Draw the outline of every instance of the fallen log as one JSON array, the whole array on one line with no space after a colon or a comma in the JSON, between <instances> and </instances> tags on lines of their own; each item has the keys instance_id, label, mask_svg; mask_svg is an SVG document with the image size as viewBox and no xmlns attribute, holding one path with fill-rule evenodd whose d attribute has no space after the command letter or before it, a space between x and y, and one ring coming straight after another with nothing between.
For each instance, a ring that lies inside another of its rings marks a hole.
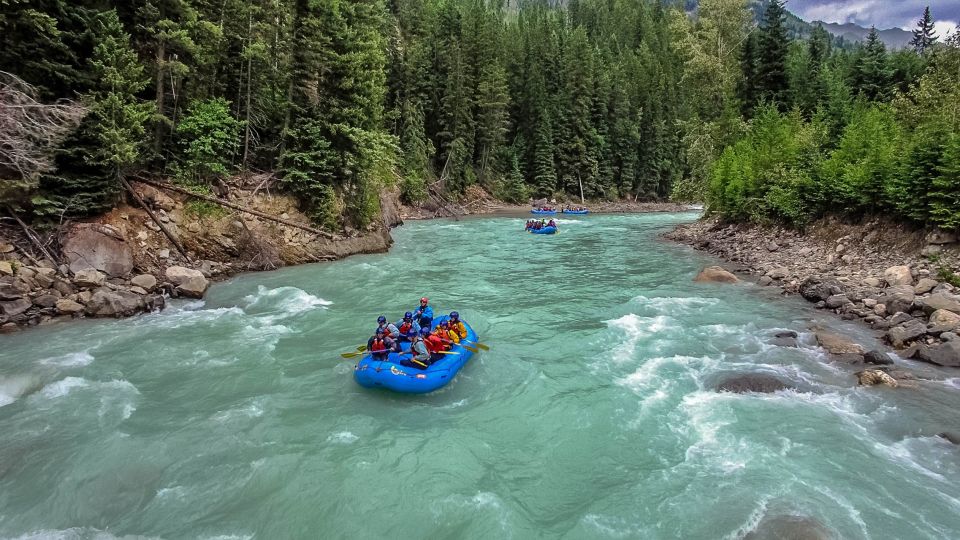
<instances>
[{"instance_id":1,"label":"fallen log","mask_svg":"<svg viewBox=\"0 0 960 540\"><path fill-rule=\"evenodd\" d=\"M161 230L168 239L175 247L180 254L189 262L190 259L184 248L179 241L168 229L136 192L125 178L120 177L120 181L136 201L148 214L155 224L159 226Z\"/></svg>"},{"instance_id":2,"label":"fallen log","mask_svg":"<svg viewBox=\"0 0 960 540\"><path fill-rule=\"evenodd\" d=\"M337 237L334 234L288 220L277 217L241 206L215 197L198 194L182 188L168 184L138 178L135 181L161 189L164 189L209 202L228 208L253 215L266 220L272 221L303 230L328 239L333 239Z\"/></svg>"}]
</instances>

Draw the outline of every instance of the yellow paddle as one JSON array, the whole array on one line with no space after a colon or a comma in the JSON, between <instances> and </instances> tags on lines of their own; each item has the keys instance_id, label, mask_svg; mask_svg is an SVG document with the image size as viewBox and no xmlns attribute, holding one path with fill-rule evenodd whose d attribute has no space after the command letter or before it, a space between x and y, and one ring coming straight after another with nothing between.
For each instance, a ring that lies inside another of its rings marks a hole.
<instances>
[{"instance_id":1,"label":"yellow paddle","mask_svg":"<svg viewBox=\"0 0 960 540\"><path fill-rule=\"evenodd\" d=\"M461 342L473 343L476 347L482 350L486 351L490 350L489 346L486 345L482 343L468 340L462 338ZM475 352L477 351L472 351Z\"/></svg>"}]
</instances>

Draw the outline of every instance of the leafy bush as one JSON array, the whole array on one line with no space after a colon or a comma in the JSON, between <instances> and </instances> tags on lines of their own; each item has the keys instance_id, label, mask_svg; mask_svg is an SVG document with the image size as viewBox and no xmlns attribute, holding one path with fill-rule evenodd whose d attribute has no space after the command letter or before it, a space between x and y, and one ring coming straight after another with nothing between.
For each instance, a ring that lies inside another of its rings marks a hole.
<instances>
[{"instance_id":1,"label":"leafy bush","mask_svg":"<svg viewBox=\"0 0 960 540\"><path fill-rule=\"evenodd\" d=\"M211 177L227 175L239 148L240 142L240 133L244 123L235 119L230 112L230 102L222 98L216 98L192 103L186 116L177 127L176 132L185 155L183 170L187 177L198 180L205 180Z\"/></svg>"}]
</instances>

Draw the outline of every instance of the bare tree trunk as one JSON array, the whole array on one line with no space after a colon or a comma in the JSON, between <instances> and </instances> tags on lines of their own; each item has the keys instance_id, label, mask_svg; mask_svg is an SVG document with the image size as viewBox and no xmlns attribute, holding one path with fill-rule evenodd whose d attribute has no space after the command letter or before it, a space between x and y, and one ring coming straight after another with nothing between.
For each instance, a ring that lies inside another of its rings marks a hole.
<instances>
[{"instance_id":1,"label":"bare tree trunk","mask_svg":"<svg viewBox=\"0 0 960 540\"><path fill-rule=\"evenodd\" d=\"M578 180L580 193L581 203L582 205L585 204L584 194L583 189L582 183L582 179L579 173L578 174Z\"/></svg>"},{"instance_id":2,"label":"bare tree trunk","mask_svg":"<svg viewBox=\"0 0 960 540\"><path fill-rule=\"evenodd\" d=\"M121 176L117 177L123 185L140 206L145 210L153 221L159 226L161 230L168 239L175 247L180 254L189 262L190 259L184 248L179 241L167 228L133 189L131 185Z\"/></svg>"},{"instance_id":3,"label":"bare tree trunk","mask_svg":"<svg viewBox=\"0 0 960 540\"><path fill-rule=\"evenodd\" d=\"M249 49L252 42L252 16L253 10L250 8L248 18L248 28L247 47L248 51L247 66L247 87L245 115L245 125L244 150L242 161L242 169L246 172L249 154L251 132L250 121L251 93L252 91L251 84L252 76L252 57L249 53Z\"/></svg>"},{"instance_id":4,"label":"bare tree trunk","mask_svg":"<svg viewBox=\"0 0 960 540\"><path fill-rule=\"evenodd\" d=\"M165 81L164 77L165 65L165 43L161 41L158 45L155 57L156 67L156 103L157 113L162 117L164 116L165 102ZM155 127L155 151L159 154L163 133L164 125L161 120Z\"/></svg>"}]
</instances>

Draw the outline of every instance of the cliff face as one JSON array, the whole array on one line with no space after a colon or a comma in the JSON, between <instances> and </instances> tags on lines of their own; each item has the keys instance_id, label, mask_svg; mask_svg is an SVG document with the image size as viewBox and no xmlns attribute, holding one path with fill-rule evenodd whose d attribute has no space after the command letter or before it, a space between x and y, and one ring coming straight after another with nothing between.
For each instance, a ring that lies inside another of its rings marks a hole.
<instances>
[{"instance_id":1,"label":"cliff face","mask_svg":"<svg viewBox=\"0 0 960 540\"><path fill-rule=\"evenodd\" d=\"M230 209L140 183L132 183L135 191L168 231L185 249L182 255L145 210L137 205L122 204L95 219L65 225L51 240L50 253L57 261L41 254L19 229L0 226L0 330L9 331L66 317L119 317L164 307L166 297L202 297L210 281L244 271L269 270L289 265L338 259L355 254L385 252L392 244L389 228L402 224L396 190L385 190L381 195L382 218L363 230L331 235L314 234L309 219L300 211L292 197L234 185L221 196L230 203L306 227L301 228Z\"/></svg>"}]
</instances>

